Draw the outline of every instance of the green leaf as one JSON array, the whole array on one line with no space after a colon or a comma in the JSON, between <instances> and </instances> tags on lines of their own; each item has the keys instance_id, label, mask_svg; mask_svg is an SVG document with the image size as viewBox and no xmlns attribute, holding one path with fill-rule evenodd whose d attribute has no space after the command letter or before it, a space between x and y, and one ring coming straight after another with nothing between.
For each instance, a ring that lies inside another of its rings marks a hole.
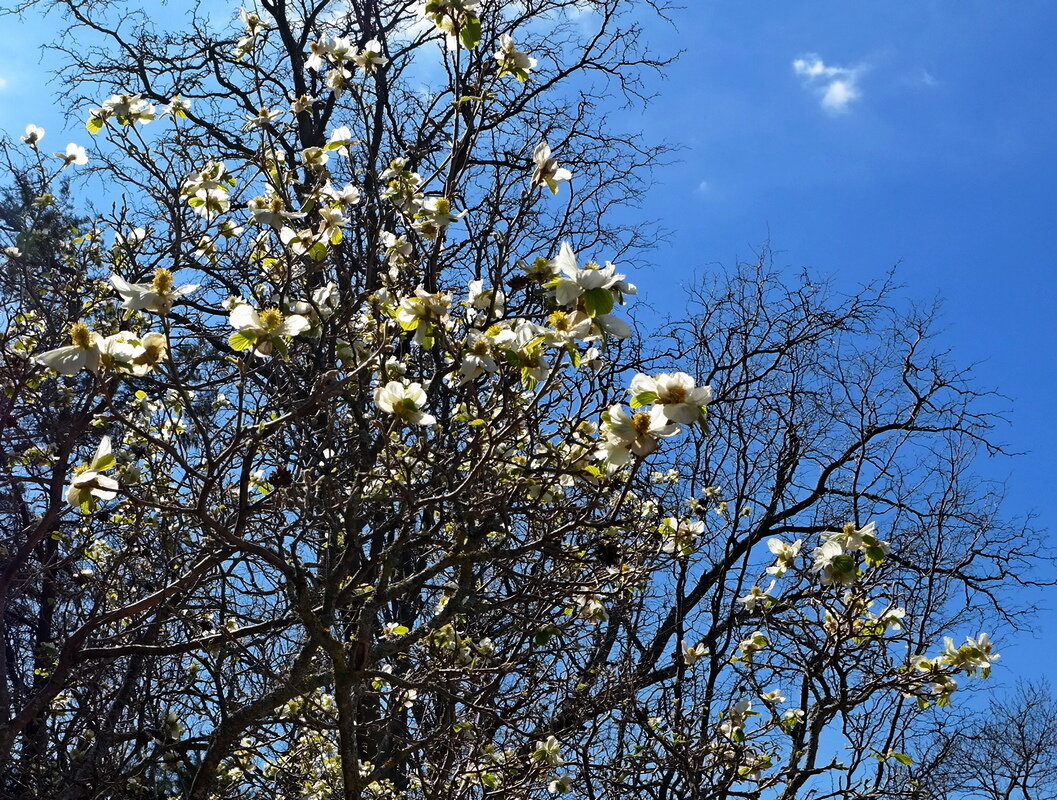
<instances>
[{"instance_id":1,"label":"green leaf","mask_svg":"<svg viewBox=\"0 0 1057 800\"><path fill-rule=\"evenodd\" d=\"M584 293L583 297L585 309L589 316L595 317L607 314L613 310L614 302L612 292L602 287L597 287Z\"/></svg>"},{"instance_id":2,"label":"green leaf","mask_svg":"<svg viewBox=\"0 0 1057 800\"><path fill-rule=\"evenodd\" d=\"M335 228L330 238L330 243L335 246L340 244L343 240L343 232L339 229Z\"/></svg>"},{"instance_id":3,"label":"green leaf","mask_svg":"<svg viewBox=\"0 0 1057 800\"><path fill-rule=\"evenodd\" d=\"M253 336L241 331L231 334L228 342L230 347L237 351L245 350L254 345L256 340Z\"/></svg>"},{"instance_id":4,"label":"green leaf","mask_svg":"<svg viewBox=\"0 0 1057 800\"><path fill-rule=\"evenodd\" d=\"M566 348L574 368L579 368L581 364L581 353L574 343L571 342L567 344Z\"/></svg>"},{"instance_id":5,"label":"green leaf","mask_svg":"<svg viewBox=\"0 0 1057 800\"><path fill-rule=\"evenodd\" d=\"M328 250L327 245L323 242L316 242L310 249L308 253L313 260L319 262L324 260L327 256Z\"/></svg>"},{"instance_id":6,"label":"green leaf","mask_svg":"<svg viewBox=\"0 0 1057 800\"><path fill-rule=\"evenodd\" d=\"M93 135L97 134L102 130L104 123L102 119L97 117L90 117L86 123L86 128L89 133Z\"/></svg>"},{"instance_id":7,"label":"green leaf","mask_svg":"<svg viewBox=\"0 0 1057 800\"><path fill-rule=\"evenodd\" d=\"M650 404L654 402L658 399L658 395L654 392L642 392L632 398L630 404L632 408L639 408Z\"/></svg>"},{"instance_id":8,"label":"green leaf","mask_svg":"<svg viewBox=\"0 0 1057 800\"><path fill-rule=\"evenodd\" d=\"M107 454L94 460L91 466L93 470L100 472L112 468L116 463L116 459L112 453Z\"/></svg>"},{"instance_id":9,"label":"green leaf","mask_svg":"<svg viewBox=\"0 0 1057 800\"><path fill-rule=\"evenodd\" d=\"M913 759L909 755L902 753L892 753L892 757L904 765L909 766L913 764Z\"/></svg>"},{"instance_id":10,"label":"green leaf","mask_svg":"<svg viewBox=\"0 0 1057 800\"><path fill-rule=\"evenodd\" d=\"M469 17L460 32L460 38L462 43L466 49L473 49L480 42L482 29L480 19L476 17Z\"/></svg>"}]
</instances>

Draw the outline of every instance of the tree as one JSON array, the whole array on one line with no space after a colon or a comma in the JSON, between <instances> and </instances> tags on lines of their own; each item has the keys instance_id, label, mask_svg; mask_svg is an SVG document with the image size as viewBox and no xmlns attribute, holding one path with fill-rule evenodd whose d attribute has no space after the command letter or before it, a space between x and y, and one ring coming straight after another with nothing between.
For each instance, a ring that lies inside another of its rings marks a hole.
<instances>
[{"instance_id":1,"label":"tree","mask_svg":"<svg viewBox=\"0 0 1057 800\"><path fill-rule=\"evenodd\" d=\"M647 168L665 153L615 129L599 102L606 88L643 100L642 72L666 64L645 54L636 15L665 9L621 0L427 3L264 0L227 36L194 10L171 32L115 3L52 2L68 15L66 101L81 108L96 143L90 162L74 145L54 161L27 132L35 197L47 197L52 179L82 167L113 204L64 237L63 262L78 279L62 285L4 283L10 431L4 510L12 536L1 586L5 639L0 749L10 796L421 798L808 796L831 784L846 797L865 795L905 767L904 735L925 706L948 703L958 675L986 675L996 655L979 626L1011 612L1003 588L1029 579L1037 544L1033 529L998 517L995 488L971 478L974 453L992 451L990 397L932 347L933 313L900 308L887 281L845 298L811 277L780 278L767 259L702 284L686 320L637 337L621 311L636 289L608 258L632 258L651 238L649 225L617 226L608 209L634 201ZM36 275L40 253L11 243L5 275ZM66 345L32 303L76 309Z\"/></svg>"},{"instance_id":2,"label":"tree","mask_svg":"<svg viewBox=\"0 0 1057 800\"><path fill-rule=\"evenodd\" d=\"M946 719L922 756L917 781L922 789L922 796L937 798L958 798L988 800L1007 800L1014 797L1023 800L1049 800L1057 796L1057 736L1049 723L1057 712L1057 700L1046 682L1024 682L1018 684L1012 696L992 699L984 712L964 714L953 723Z\"/></svg>"}]
</instances>

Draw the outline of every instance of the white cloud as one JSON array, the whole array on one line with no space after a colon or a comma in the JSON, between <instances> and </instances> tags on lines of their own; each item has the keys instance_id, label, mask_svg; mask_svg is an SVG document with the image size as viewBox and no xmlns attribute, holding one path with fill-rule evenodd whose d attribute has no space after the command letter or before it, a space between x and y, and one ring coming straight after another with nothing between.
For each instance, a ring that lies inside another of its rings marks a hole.
<instances>
[{"instance_id":1,"label":"white cloud","mask_svg":"<svg viewBox=\"0 0 1057 800\"><path fill-rule=\"evenodd\" d=\"M710 188L710 183L706 180L701 180L697 187L697 193L703 194L707 193L711 187Z\"/></svg>"},{"instance_id":2,"label":"white cloud","mask_svg":"<svg viewBox=\"0 0 1057 800\"><path fill-rule=\"evenodd\" d=\"M858 80L862 70L862 66L844 67L828 65L816 54L809 54L793 61L794 72L801 77L803 84L817 95L822 108L832 114L839 114L848 111L850 104L861 97Z\"/></svg>"},{"instance_id":3,"label":"white cloud","mask_svg":"<svg viewBox=\"0 0 1057 800\"><path fill-rule=\"evenodd\" d=\"M0 75L0 91L6 89L8 85L8 80L4 77Z\"/></svg>"}]
</instances>

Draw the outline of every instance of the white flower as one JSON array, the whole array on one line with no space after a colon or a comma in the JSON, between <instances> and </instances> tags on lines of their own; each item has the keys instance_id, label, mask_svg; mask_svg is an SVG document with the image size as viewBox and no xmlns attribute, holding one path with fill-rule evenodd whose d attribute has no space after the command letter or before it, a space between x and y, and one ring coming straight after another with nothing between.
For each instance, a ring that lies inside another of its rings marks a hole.
<instances>
[{"instance_id":1,"label":"white flower","mask_svg":"<svg viewBox=\"0 0 1057 800\"><path fill-rule=\"evenodd\" d=\"M303 316L296 314L286 317L277 308L269 308L259 312L247 304L243 303L234 307L229 316L229 324L238 331L229 338L229 343L234 350L241 350L253 347L254 353L259 356L270 356L276 347L285 352L284 337L291 337L299 335L311 327L311 323Z\"/></svg>"},{"instance_id":2,"label":"white flower","mask_svg":"<svg viewBox=\"0 0 1057 800\"><path fill-rule=\"evenodd\" d=\"M981 633L977 638L967 637L964 645L956 648L951 637L945 637L943 658L948 664L966 672L971 673L978 669L983 671L985 676L989 673L991 664L1001 657L997 654L992 653L993 645L987 633Z\"/></svg>"},{"instance_id":3,"label":"white flower","mask_svg":"<svg viewBox=\"0 0 1057 800\"><path fill-rule=\"evenodd\" d=\"M704 523L699 520L694 520L683 518L667 517L662 520L660 528L661 533L665 537L662 546L662 552L681 555L689 555L695 552L697 539L704 533Z\"/></svg>"},{"instance_id":4,"label":"white flower","mask_svg":"<svg viewBox=\"0 0 1057 800\"><path fill-rule=\"evenodd\" d=\"M168 354L168 341L163 334L155 332L148 332L140 337L138 341L138 350L131 362L131 372L136 375L143 375L149 372L162 361L166 359Z\"/></svg>"},{"instance_id":5,"label":"white flower","mask_svg":"<svg viewBox=\"0 0 1057 800\"><path fill-rule=\"evenodd\" d=\"M537 60L516 49L514 41L509 34L502 34L500 38L500 49L493 55L499 66L498 78L508 75L513 75L518 81L523 82L528 79L530 71L536 67Z\"/></svg>"},{"instance_id":6,"label":"white flower","mask_svg":"<svg viewBox=\"0 0 1057 800\"><path fill-rule=\"evenodd\" d=\"M532 754L532 759L537 762L548 764L554 766L560 766L565 763L561 755L560 743L552 734L545 739L537 742L536 749Z\"/></svg>"},{"instance_id":7,"label":"white flower","mask_svg":"<svg viewBox=\"0 0 1057 800\"><path fill-rule=\"evenodd\" d=\"M44 138L45 134L45 129L34 124L28 124L25 129L25 135L21 136L21 141L35 150L38 142Z\"/></svg>"},{"instance_id":8,"label":"white flower","mask_svg":"<svg viewBox=\"0 0 1057 800\"><path fill-rule=\"evenodd\" d=\"M753 586L747 595L738 599L745 607L748 612L754 612L757 606L761 604L765 607L776 599L770 593L776 584L773 580L767 590L763 590L758 586Z\"/></svg>"},{"instance_id":9,"label":"white flower","mask_svg":"<svg viewBox=\"0 0 1057 800\"><path fill-rule=\"evenodd\" d=\"M592 326L592 318L581 312L569 313L559 310L550 314L547 320L549 325L546 335L548 343L562 347L576 340L584 339L589 336Z\"/></svg>"},{"instance_id":10,"label":"white flower","mask_svg":"<svg viewBox=\"0 0 1057 800\"><path fill-rule=\"evenodd\" d=\"M570 776L564 775L556 775L548 784L548 792L553 795L571 792L575 785L574 781Z\"/></svg>"},{"instance_id":11,"label":"white flower","mask_svg":"<svg viewBox=\"0 0 1057 800\"><path fill-rule=\"evenodd\" d=\"M777 557L774 565L766 569L767 573L779 578L783 576L790 567L794 566L796 559L799 555L803 542L802 540L796 540L793 544L789 545L777 538L772 537L768 541L768 549Z\"/></svg>"},{"instance_id":12,"label":"white flower","mask_svg":"<svg viewBox=\"0 0 1057 800\"><path fill-rule=\"evenodd\" d=\"M362 70L366 73L373 73L378 67L383 66L389 62L385 56L381 55L382 47L381 43L376 39L372 39L365 44L363 50L352 57L352 61Z\"/></svg>"},{"instance_id":13,"label":"white flower","mask_svg":"<svg viewBox=\"0 0 1057 800\"><path fill-rule=\"evenodd\" d=\"M311 109L316 99L313 95L304 94L296 98L292 98L291 109L294 114L299 114L311 110Z\"/></svg>"},{"instance_id":14,"label":"white flower","mask_svg":"<svg viewBox=\"0 0 1057 800\"><path fill-rule=\"evenodd\" d=\"M444 197L431 197L422 201L415 215L414 229L427 239L436 240L450 224L459 220L465 212L458 214L452 213L451 201Z\"/></svg>"},{"instance_id":15,"label":"white flower","mask_svg":"<svg viewBox=\"0 0 1057 800\"><path fill-rule=\"evenodd\" d=\"M72 375L84 368L94 372L98 371L101 357L100 346L102 338L99 334L89 330L85 323L77 322L70 330L72 345L58 348L35 356L33 360L64 375Z\"/></svg>"},{"instance_id":16,"label":"white flower","mask_svg":"<svg viewBox=\"0 0 1057 800\"><path fill-rule=\"evenodd\" d=\"M553 260L559 274L545 285L554 289L556 302L560 305L569 305L575 303L582 294L599 289L614 289L626 276L615 272L615 266L608 262L604 268L591 261L582 269L578 266L575 253L568 242L562 242L558 256ZM612 299L608 305L612 308Z\"/></svg>"},{"instance_id":17,"label":"white flower","mask_svg":"<svg viewBox=\"0 0 1057 800\"><path fill-rule=\"evenodd\" d=\"M170 99L169 103L163 106L162 115L171 115L175 117L186 117L187 113L190 109L192 101L188 100L177 94Z\"/></svg>"},{"instance_id":18,"label":"white flower","mask_svg":"<svg viewBox=\"0 0 1057 800\"><path fill-rule=\"evenodd\" d=\"M857 550L863 552L867 563L872 566L876 566L883 562L890 549L889 542L879 540L876 534L876 526L875 522L870 522L861 529L856 529L854 523L846 524L841 531L827 531L822 534L823 541L835 543L847 550Z\"/></svg>"},{"instance_id":19,"label":"white flower","mask_svg":"<svg viewBox=\"0 0 1057 800\"><path fill-rule=\"evenodd\" d=\"M702 642L692 646L683 644L682 655L684 663L688 666L693 666L699 660L709 654L709 650Z\"/></svg>"},{"instance_id":20,"label":"white flower","mask_svg":"<svg viewBox=\"0 0 1057 800\"><path fill-rule=\"evenodd\" d=\"M495 361L491 356L491 343L488 337L475 330L471 330L466 341L466 346L459 369L460 384L474 379L484 373L493 373L497 371L498 367Z\"/></svg>"},{"instance_id":21,"label":"white flower","mask_svg":"<svg viewBox=\"0 0 1057 800\"><path fill-rule=\"evenodd\" d=\"M76 472L67 490L66 499L69 504L76 507L84 507L88 510L94 509L96 499L109 500L115 497L120 486L118 481L101 473L112 468L116 463L112 454L110 437L104 436L100 442L94 457L90 463Z\"/></svg>"},{"instance_id":22,"label":"white flower","mask_svg":"<svg viewBox=\"0 0 1057 800\"><path fill-rule=\"evenodd\" d=\"M501 289L485 288L482 280L472 280L468 283L469 295L467 302L471 308L482 310L492 309L496 315L501 315L504 308L505 294Z\"/></svg>"},{"instance_id":23,"label":"white flower","mask_svg":"<svg viewBox=\"0 0 1057 800\"><path fill-rule=\"evenodd\" d=\"M785 703L787 698L782 694L781 690L775 690L768 692L760 694L760 699L765 703L771 705Z\"/></svg>"},{"instance_id":24,"label":"white flower","mask_svg":"<svg viewBox=\"0 0 1057 800\"><path fill-rule=\"evenodd\" d=\"M678 426L670 423L657 406L648 412L642 411L629 415L620 404L613 404L603 415L602 431L604 438L604 444L599 453L611 464L619 466L628 462L632 454L643 457L656 450L661 439L676 435L679 431Z\"/></svg>"},{"instance_id":25,"label":"white flower","mask_svg":"<svg viewBox=\"0 0 1057 800\"><path fill-rule=\"evenodd\" d=\"M88 160L85 148L74 143L68 143L65 153L54 153L55 157L62 159L65 167L71 164L80 165L86 164Z\"/></svg>"},{"instance_id":26,"label":"white flower","mask_svg":"<svg viewBox=\"0 0 1057 800\"><path fill-rule=\"evenodd\" d=\"M709 404L712 398L712 392L709 386L697 387L693 378L685 372L663 373L654 378L641 373L637 374L631 383L632 405L636 407L652 403L657 404L669 420L685 424L692 424L701 417L701 409Z\"/></svg>"},{"instance_id":27,"label":"white flower","mask_svg":"<svg viewBox=\"0 0 1057 800\"><path fill-rule=\"evenodd\" d=\"M393 380L376 389L374 393L374 401L382 411L392 414L409 423L419 425L432 425L437 421L432 415L426 414L421 411L427 401L427 396L421 384L417 383L406 384Z\"/></svg>"},{"instance_id":28,"label":"white flower","mask_svg":"<svg viewBox=\"0 0 1057 800\"><path fill-rule=\"evenodd\" d=\"M738 646L740 652L746 656L750 656L754 653L766 648L769 642L765 634L761 631L755 631L740 642Z\"/></svg>"},{"instance_id":29,"label":"white flower","mask_svg":"<svg viewBox=\"0 0 1057 800\"><path fill-rule=\"evenodd\" d=\"M244 126L244 130L251 130L255 128L266 128L271 126L282 116L283 112L277 108L273 110L263 106L261 106L255 115L247 115L247 121Z\"/></svg>"},{"instance_id":30,"label":"white flower","mask_svg":"<svg viewBox=\"0 0 1057 800\"><path fill-rule=\"evenodd\" d=\"M854 584L858 576L858 570L856 562L853 556L846 554L840 544L835 541L827 541L813 551L814 561L810 571L821 574L821 583L825 585L840 584L846 586L850 586Z\"/></svg>"},{"instance_id":31,"label":"white flower","mask_svg":"<svg viewBox=\"0 0 1057 800\"><path fill-rule=\"evenodd\" d=\"M241 7L239 13L249 35L255 35L262 30L266 30L269 26L254 12L251 12Z\"/></svg>"},{"instance_id":32,"label":"white flower","mask_svg":"<svg viewBox=\"0 0 1057 800\"><path fill-rule=\"evenodd\" d=\"M115 274L110 275L110 283L122 297L122 308L129 310L145 310L160 314L166 314L170 311L175 300L196 290L199 286L191 284L175 287L172 274L167 268L156 268L152 283L130 284Z\"/></svg>"},{"instance_id":33,"label":"white flower","mask_svg":"<svg viewBox=\"0 0 1057 800\"><path fill-rule=\"evenodd\" d=\"M348 126L342 126L335 129L330 135L324 149L328 151L335 151L340 155L349 156L349 146L354 143L351 131Z\"/></svg>"},{"instance_id":34,"label":"white flower","mask_svg":"<svg viewBox=\"0 0 1057 800\"><path fill-rule=\"evenodd\" d=\"M536 166L531 181L532 188L544 184L550 189L551 193L556 195L559 190L558 183L569 181L573 177L571 172L567 169L559 166L556 160L551 155L551 149L545 141L541 141L535 148L533 154L533 160Z\"/></svg>"},{"instance_id":35,"label":"white flower","mask_svg":"<svg viewBox=\"0 0 1057 800\"><path fill-rule=\"evenodd\" d=\"M471 50L477 40L473 35L475 30L479 38L480 26L475 13L479 0L427 0L421 7L421 13L433 22L439 30L444 33L448 49L453 50L457 49L461 40L463 45Z\"/></svg>"},{"instance_id":36,"label":"white flower","mask_svg":"<svg viewBox=\"0 0 1057 800\"><path fill-rule=\"evenodd\" d=\"M414 296L405 298L400 303L395 316L397 321L406 332L414 331L414 341L421 346L431 346L435 325L447 322L451 299L451 294L433 293L426 292L422 287L417 287Z\"/></svg>"}]
</instances>

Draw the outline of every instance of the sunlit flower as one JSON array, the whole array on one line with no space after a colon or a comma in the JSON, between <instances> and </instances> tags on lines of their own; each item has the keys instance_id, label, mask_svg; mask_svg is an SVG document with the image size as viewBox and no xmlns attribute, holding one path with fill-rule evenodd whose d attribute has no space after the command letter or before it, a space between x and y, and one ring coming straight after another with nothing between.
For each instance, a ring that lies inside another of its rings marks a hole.
<instances>
[{"instance_id":1,"label":"sunlit flower","mask_svg":"<svg viewBox=\"0 0 1057 800\"><path fill-rule=\"evenodd\" d=\"M602 431L604 438L604 443L600 452L612 465L621 465L627 463L633 454L640 457L648 455L657 449L661 440L675 435L679 432L678 426L669 422L659 408L655 407L648 412L642 411L632 414L627 413L622 405L614 404L603 415Z\"/></svg>"},{"instance_id":2,"label":"sunlit flower","mask_svg":"<svg viewBox=\"0 0 1057 800\"><path fill-rule=\"evenodd\" d=\"M421 410L427 404L427 396L420 383L404 383L393 380L377 388L374 393L374 399L377 406L384 412L395 415L405 422L418 425L433 425L436 421L434 416L425 413Z\"/></svg>"},{"instance_id":3,"label":"sunlit flower","mask_svg":"<svg viewBox=\"0 0 1057 800\"><path fill-rule=\"evenodd\" d=\"M365 43L363 50L353 56L352 60L360 69L369 74L374 72L377 68L383 66L388 63L388 59L381 54L382 48L381 42L376 39L372 39Z\"/></svg>"},{"instance_id":4,"label":"sunlit flower","mask_svg":"<svg viewBox=\"0 0 1057 800\"><path fill-rule=\"evenodd\" d=\"M640 373L633 378L630 389L633 400L632 405L636 407L652 403L660 407L667 419L684 424L692 424L701 417L702 409L712 400L712 392L709 386L697 386L693 378L684 372L669 373L663 373L653 377Z\"/></svg>"},{"instance_id":5,"label":"sunlit flower","mask_svg":"<svg viewBox=\"0 0 1057 800\"><path fill-rule=\"evenodd\" d=\"M813 551L814 561L810 571L820 574L821 584L826 585L838 584L846 586L852 586L858 578L858 567L854 557L846 553L838 542L827 541Z\"/></svg>"},{"instance_id":6,"label":"sunlit flower","mask_svg":"<svg viewBox=\"0 0 1057 800\"><path fill-rule=\"evenodd\" d=\"M576 256L569 242L563 242L558 255L554 260L554 264L559 274L546 285L554 289L556 302L560 305L569 305L575 303L579 297L585 293L600 289L608 290L616 286L625 276L615 272L615 267L612 263L602 267L591 261L583 269L578 266ZM600 313L606 314L613 307L613 301L611 297L607 308Z\"/></svg>"},{"instance_id":7,"label":"sunlit flower","mask_svg":"<svg viewBox=\"0 0 1057 800\"><path fill-rule=\"evenodd\" d=\"M773 580L770 586L765 590L758 586L753 586L747 595L738 599L745 607L747 611L751 613L755 611L758 605L766 606L774 602L775 598L770 593L776 584Z\"/></svg>"},{"instance_id":8,"label":"sunlit flower","mask_svg":"<svg viewBox=\"0 0 1057 800\"><path fill-rule=\"evenodd\" d=\"M682 649L682 657L685 665L690 666L694 666L698 660L708 655L710 651L703 642L691 646L684 643Z\"/></svg>"},{"instance_id":9,"label":"sunlit flower","mask_svg":"<svg viewBox=\"0 0 1057 800\"><path fill-rule=\"evenodd\" d=\"M260 312L244 303L234 307L229 316L229 324L238 331L229 338L229 345L237 351L252 347L257 356L270 356L275 349L285 352L284 338L296 336L308 330L311 324L305 317L297 314L286 317L277 308L267 308Z\"/></svg>"},{"instance_id":10,"label":"sunlit flower","mask_svg":"<svg viewBox=\"0 0 1057 800\"><path fill-rule=\"evenodd\" d=\"M35 150L38 142L44 138L45 134L45 129L34 124L28 124L25 129L25 135L21 136L21 141Z\"/></svg>"},{"instance_id":11,"label":"sunlit flower","mask_svg":"<svg viewBox=\"0 0 1057 800\"><path fill-rule=\"evenodd\" d=\"M175 287L172 273L167 269L159 267L155 271L154 279L149 283L130 284L115 274L110 275L110 283L122 297L122 308L129 310L145 310L160 314L166 314L170 311L175 300L196 290L199 286L192 284Z\"/></svg>"},{"instance_id":12,"label":"sunlit flower","mask_svg":"<svg viewBox=\"0 0 1057 800\"><path fill-rule=\"evenodd\" d=\"M783 576L787 570L793 567L802 547L803 541L798 539L790 545L785 543L778 538L772 537L767 542L769 550L775 555L776 559L775 563L766 569L767 573L779 578Z\"/></svg>"},{"instance_id":13,"label":"sunlit flower","mask_svg":"<svg viewBox=\"0 0 1057 800\"><path fill-rule=\"evenodd\" d=\"M120 485L117 480L102 474L115 466L116 461L112 453L110 437L103 436L92 461L77 470L67 490L66 499L70 505L92 511L96 505L96 500L109 500L115 498Z\"/></svg>"},{"instance_id":14,"label":"sunlit flower","mask_svg":"<svg viewBox=\"0 0 1057 800\"><path fill-rule=\"evenodd\" d=\"M162 114L180 118L186 117L193 101L188 100L177 94L170 99L169 103L163 106Z\"/></svg>"},{"instance_id":15,"label":"sunlit flower","mask_svg":"<svg viewBox=\"0 0 1057 800\"><path fill-rule=\"evenodd\" d=\"M500 48L494 55L494 59L498 62L499 68L498 78L508 75L512 75L519 81L523 82L528 79L530 71L536 67L538 61L526 53L516 49L514 41L509 34L502 34L500 38Z\"/></svg>"},{"instance_id":16,"label":"sunlit flower","mask_svg":"<svg viewBox=\"0 0 1057 800\"><path fill-rule=\"evenodd\" d=\"M64 166L75 165L85 165L88 161L87 153L85 148L74 143L68 143L65 153L54 153L55 157L62 159L64 162Z\"/></svg>"},{"instance_id":17,"label":"sunlit flower","mask_svg":"<svg viewBox=\"0 0 1057 800\"><path fill-rule=\"evenodd\" d=\"M93 372L98 370L100 362L100 345L102 338L99 334L89 330L85 323L79 322L71 326L70 335L73 345L58 348L33 357L36 362L48 367L63 375L72 375L84 368Z\"/></svg>"},{"instance_id":18,"label":"sunlit flower","mask_svg":"<svg viewBox=\"0 0 1057 800\"><path fill-rule=\"evenodd\" d=\"M546 185L553 194L557 194L559 190L558 183L570 181L572 174L568 169L559 166L556 160L551 155L551 150L546 142L540 142L535 148L533 154L533 160L536 166L531 181L532 186Z\"/></svg>"}]
</instances>

